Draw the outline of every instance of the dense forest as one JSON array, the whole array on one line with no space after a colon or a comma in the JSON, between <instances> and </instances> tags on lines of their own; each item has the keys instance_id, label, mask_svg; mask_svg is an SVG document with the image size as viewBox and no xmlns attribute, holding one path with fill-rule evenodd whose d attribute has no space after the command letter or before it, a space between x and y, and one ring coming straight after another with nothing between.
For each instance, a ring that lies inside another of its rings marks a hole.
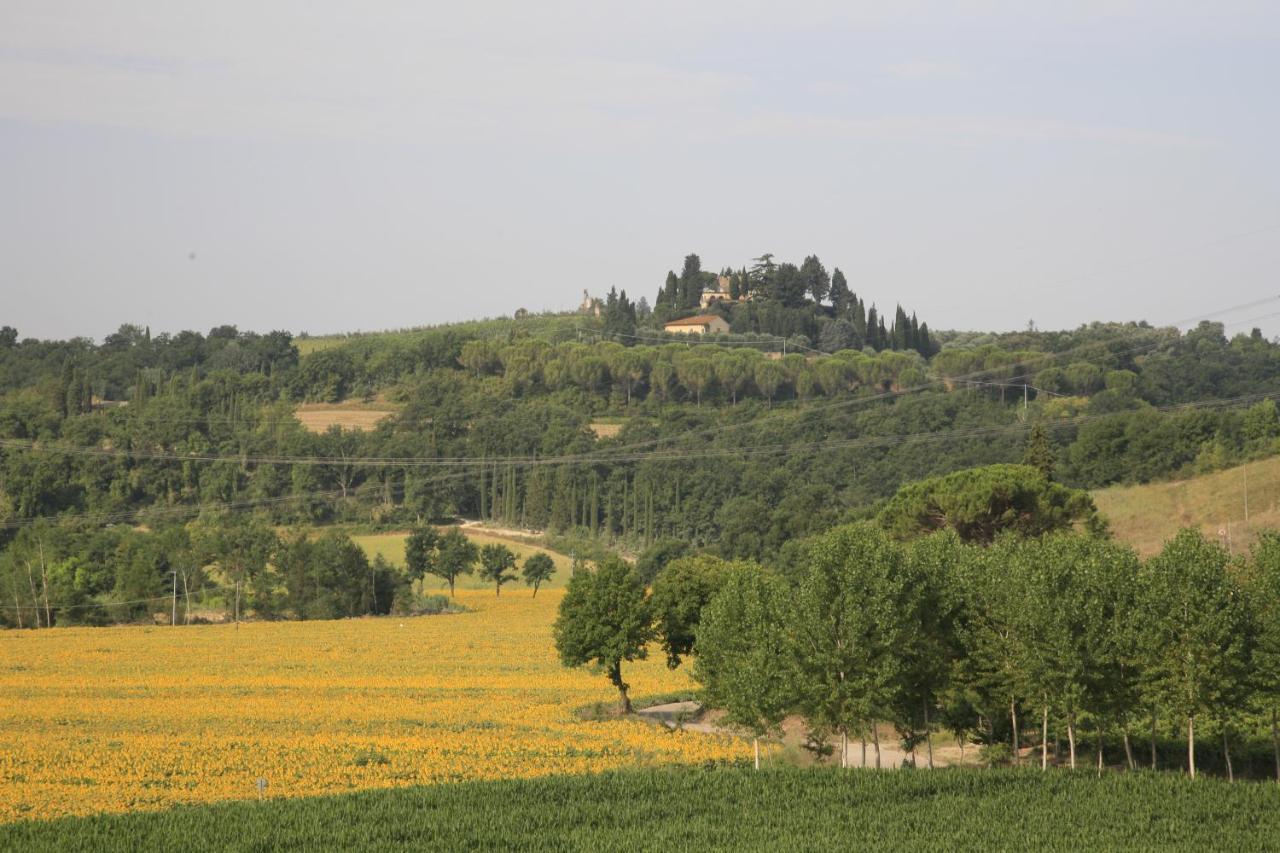
<instances>
[{"instance_id":1,"label":"dense forest","mask_svg":"<svg viewBox=\"0 0 1280 853\"><path fill-rule=\"evenodd\" d=\"M728 558L774 559L787 542L870 516L905 483L980 465L1021 461L1034 436L1039 467L1066 486L1088 488L1210 469L1273 452L1279 435L1280 347L1257 332L1228 336L1222 324L1205 322L1187 332L1135 323L998 334L933 332L904 313L886 331L890 344L822 350L822 339L770 337L765 331L665 340L658 324L677 310L665 295L628 339L607 331L618 315L636 311L624 295L611 294L596 312L518 317L385 334L314 340L220 328L167 335L126 324L101 342L24 340L12 327L0 329L0 547L33 528L76 538L65 559L91 560L97 568L74 575L75 600L129 599L172 583L170 559L138 556L118 542L130 530L238 526L247 518L271 527L350 523L391 528L465 516L565 534L643 555L707 548ZM859 329L860 300L813 259L796 268L810 284L788 304L770 282L793 274L781 263L765 278L751 270L736 273L757 296L732 311L797 311ZM294 415L297 404L363 401L395 410L370 431L308 432ZM10 556L2 583L28 588L28 567Z\"/></svg>"}]
</instances>

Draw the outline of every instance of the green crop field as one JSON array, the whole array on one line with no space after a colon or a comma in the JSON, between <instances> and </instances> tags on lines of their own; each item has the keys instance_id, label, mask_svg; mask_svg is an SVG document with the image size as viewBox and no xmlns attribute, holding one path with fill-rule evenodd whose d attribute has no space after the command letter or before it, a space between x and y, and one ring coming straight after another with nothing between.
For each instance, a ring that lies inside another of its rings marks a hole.
<instances>
[{"instance_id":1,"label":"green crop field","mask_svg":"<svg viewBox=\"0 0 1280 853\"><path fill-rule=\"evenodd\" d=\"M785 850L864 850L1034 849L1039 850L1260 850L1280 844L1280 785L1191 780L1171 775L1109 775L1099 780L1086 773L963 770L882 772L828 770L724 770L640 771L373 791L324 798L232 803L159 812L23 823L0 827L0 850L280 849L398 850L402 849Z\"/></svg>"}]
</instances>

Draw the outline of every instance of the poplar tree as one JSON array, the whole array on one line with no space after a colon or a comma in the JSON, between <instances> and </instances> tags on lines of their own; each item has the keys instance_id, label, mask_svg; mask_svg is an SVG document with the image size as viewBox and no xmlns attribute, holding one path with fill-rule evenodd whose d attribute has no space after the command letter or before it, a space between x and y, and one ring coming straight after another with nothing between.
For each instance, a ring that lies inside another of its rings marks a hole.
<instances>
[{"instance_id":1,"label":"poplar tree","mask_svg":"<svg viewBox=\"0 0 1280 853\"><path fill-rule=\"evenodd\" d=\"M697 654L693 675L706 689L707 701L725 711L724 721L747 730L753 737L756 770L760 767L758 739L776 730L795 702L794 652L785 629L790 622L789 591L785 583L775 574L755 564L738 564L729 571L720 590L703 609L696 631Z\"/></svg>"},{"instance_id":2,"label":"poplar tree","mask_svg":"<svg viewBox=\"0 0 1280 853\"><path fill-rule=\"evenodd\" d=\"M1246 615L1241 590L1228 572L1229 556L1221 546L1206 541L1198 531L1186 528L1166 543L1162 551L1143 566L1137 590L1143 622L1141 646L1145 692L1152 700L1184 722L1187 735L1187 768L1192 779L1196 774L1196 723L1216 714L1221 717L1238 695L1247 673Z\"/></svg>"},{"instance_id":3,"label":"poplar tree","mask_svg":"<svg viewBox=\"0 0 1280 853\"><path fill-rule=\"evenodd\" d=\"M1269 720L1276 779L1280 781L1280 655L1280 533L1270 531L1261 535L1253 550L1252 556L1253 568L1248 587L1256 632L1253 659L1254 700L1263 717Z\"/></svg>"},{"instance_id":4,"label":"poplar tree","mask_svg":"<svg viewBox=\"0 0 1280 853\"><path fill-rule=\"evenodd\" d=\"M900 693L904 670L903 650L914 628L910 621L914 591L904 570L902 549L877 528L865 524L840 527L807 542L798 555L800 579L794 593L793 634L799 704L819 730L835 731L841 738L841 766L848 767L848 733L870 728L876 750L876 766L880 761L877 720L889 718Z\"/></svg>"}]
</instances>

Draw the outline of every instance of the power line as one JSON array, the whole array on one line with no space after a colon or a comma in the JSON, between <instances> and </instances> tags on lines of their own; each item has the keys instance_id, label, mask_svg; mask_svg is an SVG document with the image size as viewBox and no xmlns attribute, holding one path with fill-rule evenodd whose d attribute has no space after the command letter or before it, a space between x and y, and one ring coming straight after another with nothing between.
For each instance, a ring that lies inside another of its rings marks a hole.
<instances>
[{"instance_id":1,"label":"power line","mask_svg":"<svg viewBox=\"0 0 1280 853\"><path fill-rule=\"evenodd\" d=\"M494 464L532 464L604 463L612 461L635 461L628 454L636 449L698 436L699 430L684 435L668 436L621 447L608 447L585 453L543 457L509 456L481 457L392 457L264 456L187 453L94 447L60 447L15 439L0 439L0 447L21 450L104 457L122 457L153 461L229 463L239 464L356 467L473 467ZM943 377L916 386L805 407L796 411L802 415L865 404L877 400L895 397L947 383L986 384L1000 387L1001 383L984 383L973 378L1002 370L1005 366L997 366L954 377ZM1020 362L1024 366L1035 362L1064 356L1084 348L1106 346L1108 342L1091 341L1061 352L1050 353ZM738 423L702 430L701 434L714 435L758 424L764 417ZM1107 352L1114 357L1160 345L1158 340L1124 350ZM1251 308L1280 297L1271 297L1244 305ZM1134 330L1157 333L1159 329ZM1004 383L1004 387L1014 387L1014 383ZM1238 310L1239 306L1225 310Z\"/></svg>"}]
</instances>

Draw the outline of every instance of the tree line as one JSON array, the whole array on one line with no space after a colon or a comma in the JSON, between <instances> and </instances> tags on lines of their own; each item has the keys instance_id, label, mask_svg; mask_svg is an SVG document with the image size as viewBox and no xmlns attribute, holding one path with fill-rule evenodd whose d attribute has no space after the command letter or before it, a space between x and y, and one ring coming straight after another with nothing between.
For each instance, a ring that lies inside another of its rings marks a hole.
<instances>
[{"instance_id":1,"label":"tree line","mask_svg":"<svg viewBox=\"0 0 1280 853\"><path fill-rule=\"evenodd\" d=\"M395 567L379 554L372 559L343 531L303 528L279 532L256 518L220 517L144 530L123 526L67 526L43 522L24 527L0 556L0 625L22 629L150 621L157 612L171 613L179 624L206 620L211 613L260 619L331 619L397 613L433 612L447 607L438 597L424 592L421 582L430 575L448 584L451 597L458 578L474 574L500 589L520 576L534 593L554 575L555 565L546 552L533 553L520 566L516 555L501 542L477 546L455 526L442 533L431 526L418 529L407 540L405 569Z\"/></svg>"},{"instance_id":2,"label":"tree line","mask_svg":"<svg viewBox=\"0 0 1280 853\"><path fill-rule=\"evenodd\" d=\"M1194 777L1202 765L1206 738L1228 778L1236 775L1232 751L1266 731L1280 779L1280 534L1264 535L1247 558L1235 558L1191 529L1181 532L1145 563L1129 548L1095 536L1058 529L1035 537L1004 531L988 544L967 541L951 527L904 540L866 522L838 527L805 541L773 568L706 555L675 560L661 570L649 594L635 569L617 558L571 579L554 631L565 665L598 664L618 690L622 709L631 707L622 665L646 655L649 641L660 640L672 667L689 657L710 706L724 709L727 721L758 738L776 731L786 715L802 714L817 752L833 751L842 767L854 763L850 744L859 740L879 767L880 724L891 724L907 748L932 755L932 735L943 728L984 745L986 760L1049 765L1051 758L1073 768L1093 764L1101 771L1107 746L1128 768L1168 766L1167 739L1181 737L1186 749L1180 764Z\"/></svg>"}]
</instances>

